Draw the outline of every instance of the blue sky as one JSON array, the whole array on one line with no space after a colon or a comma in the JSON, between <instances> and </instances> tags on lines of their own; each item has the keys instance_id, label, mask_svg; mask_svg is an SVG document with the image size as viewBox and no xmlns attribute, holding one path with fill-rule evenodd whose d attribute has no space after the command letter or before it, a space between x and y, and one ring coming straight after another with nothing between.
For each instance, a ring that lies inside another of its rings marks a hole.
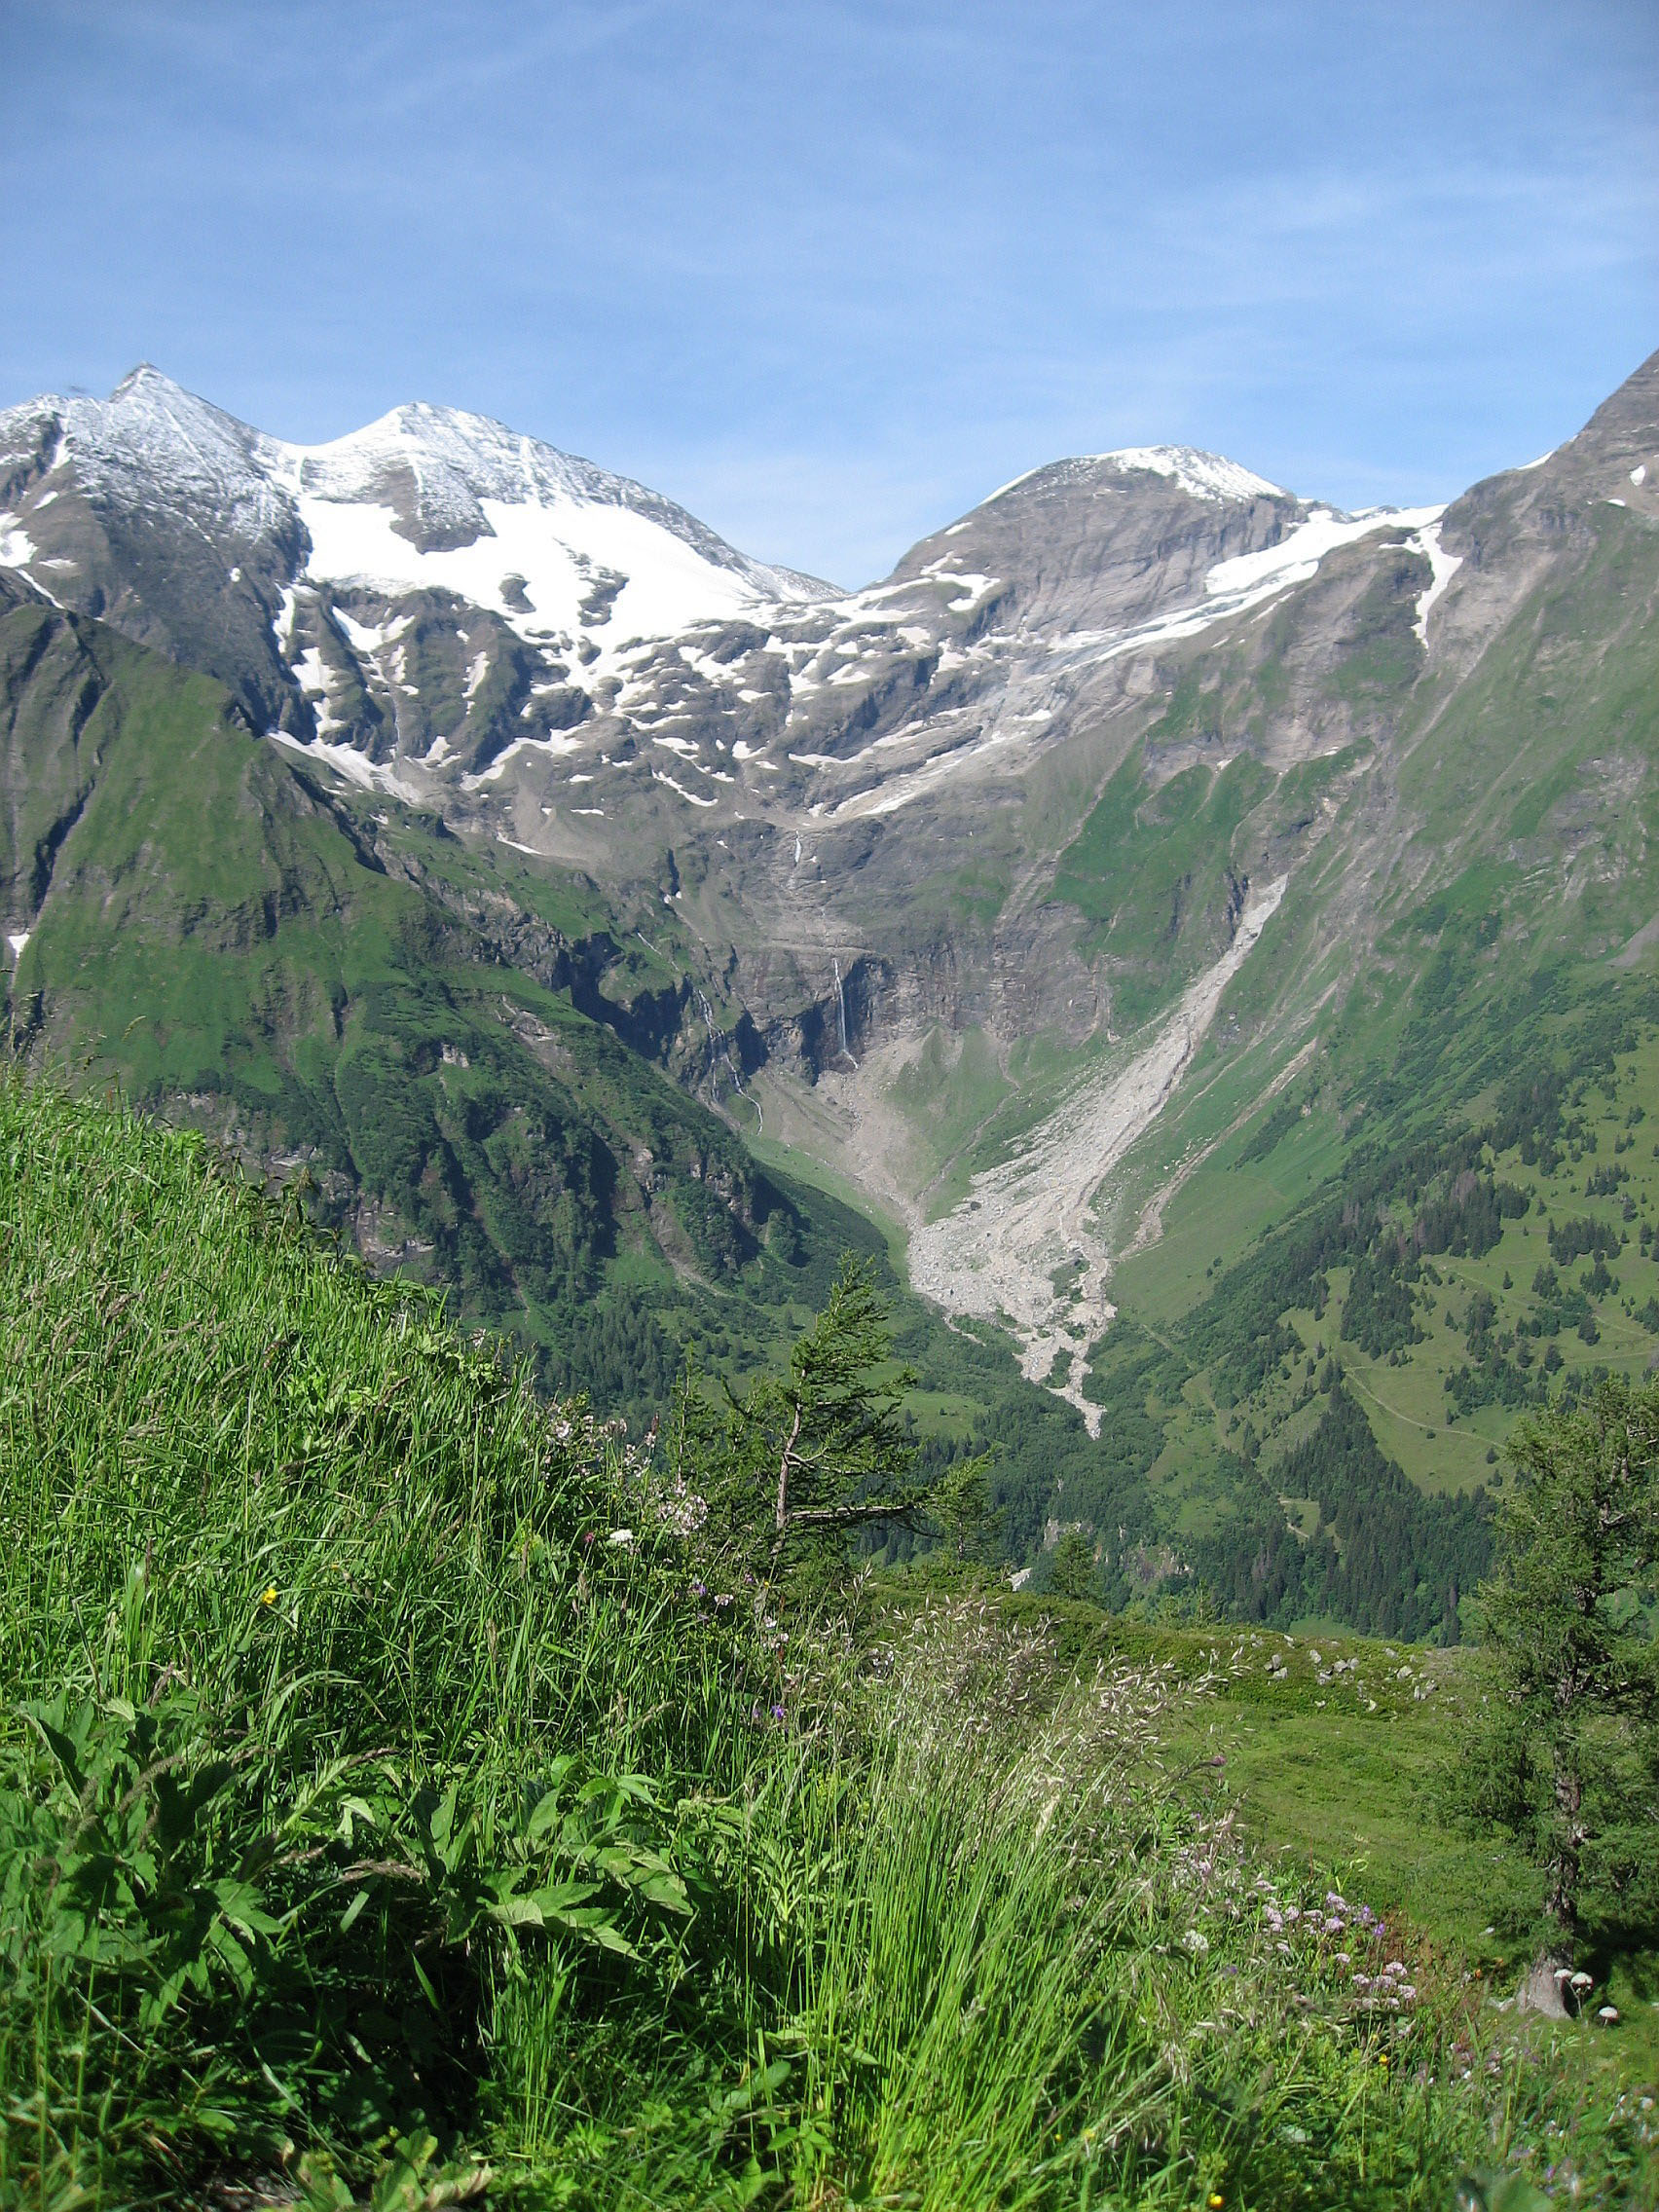
<instances>
[{"instance_id":1,"label":"blue sky","mask_svg":"<svg viewBox=\"0 0 1659 2212\"><path fill-rule=\"evenodd\" d=\"M885 571L905 545L1021 470L1062 454L1167 439L1219 449L1297 490L1350 505L1435 498L1560 441L1659 341L1659 8L1641 0L791 0L407 1L0 0L0 405L44 388L105 390L139 357L279 435L321 440L415 396L471 407L655 485L752 552L855 582Z\"/></svg>"}]
</instances>

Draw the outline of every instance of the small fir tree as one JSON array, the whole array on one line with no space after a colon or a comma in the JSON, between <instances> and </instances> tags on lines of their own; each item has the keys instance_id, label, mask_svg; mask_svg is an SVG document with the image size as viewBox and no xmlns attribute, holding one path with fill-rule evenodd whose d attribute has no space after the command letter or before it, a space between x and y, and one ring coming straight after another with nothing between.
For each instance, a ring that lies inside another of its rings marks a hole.
<instances>
[{"instance_id":1,"label":"small fir tree","mask_svg":"<svg viewBox=\"0 0 1659 2212\"><path fill-rule=\"evenodd\" d=\"M933 1485L915 1476L916 1450L903 1413L904 1396L918 1382L914 1369L891 1364L892 1331L868 1265L847 1257L823 1312L793 1346L786 1373L761 1377L741 1396L727 1388L724 1410L709 1407L687 1367L677 1411L677 1451L696 1468L709 1504L707 1534L715 1547L767 1582L807 1562L830 1570L849 1558L851 1541L862 1531L895 1525L950 1544L970 1559L983 1550L990 1518L984 1456L962 1462Z\"/></svg>"},{"instance_id":2,"label":"small fir tree","mask_svg":"<svg viewBox=\"0 0 1659 2212\"><path fill-rule=\"evenodd\" d=\"M1056 1547L1051 1569L1051 1586L1054 1596L1073 1601L1085 1601L1090 1597L1094 1581L1095 1564L1092 1548L1082 1531L1071 1530L1061 1536Z\"/></svg>"},{"instance_id":3,"label":"small fir tree","mask_svg":"<svg viewBox=\"0 0 1659 2212\"><path fill-rule=\"evenodd\" d=\"M1573 1964L1588 1922L1637 1921L1652 1913L1659 1866L1659 1665L1648 1609L1659 1546L1659 1391L1611 1381L1579 1410L1559 1409L1521 1422L1509 1447L1517 1481L1497 1512L1495 1571L1480 1590L1485 1704L1452 1788L1463 1813L1500 1825L1518 1837L1544 1873L1545 1949L1538 1968Z\"/></svg>"}]
</instances>

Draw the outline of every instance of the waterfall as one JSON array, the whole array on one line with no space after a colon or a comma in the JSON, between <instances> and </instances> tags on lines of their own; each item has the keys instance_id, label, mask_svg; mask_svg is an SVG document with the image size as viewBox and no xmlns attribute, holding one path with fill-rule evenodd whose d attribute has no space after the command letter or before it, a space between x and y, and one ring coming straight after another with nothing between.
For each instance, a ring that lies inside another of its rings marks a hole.
<instances>
[{"instance_id":1,"label":"waterfall","mask_svg":"<svg viewBox=\"0 0 1659 2212\"><path fill-rule=\"evenodd\" d=\"M850 1062L856 1070L859 1064L849 1049L844 993L838 958L833 958L832 962L834 973L840 1055Z\"/></svg>"},{"instance_id":2,"label":"waterfall","mask_svg":"<svg viewBox=\"0 0 1659 2212\"><path fill-rule=\"evenodd\" d=\"M758 1101L745 1090L739 1070L732 1058L728 1045L717 1030L714 1013L710 1000L700 985L692 984L707 1031L709 1053L708 1073L713 1077L718 1063L723 1063L735 1094L743 1098L756 1114L756 1135L763 1133L763 1113Z\"/></svg>"}]
</instances>

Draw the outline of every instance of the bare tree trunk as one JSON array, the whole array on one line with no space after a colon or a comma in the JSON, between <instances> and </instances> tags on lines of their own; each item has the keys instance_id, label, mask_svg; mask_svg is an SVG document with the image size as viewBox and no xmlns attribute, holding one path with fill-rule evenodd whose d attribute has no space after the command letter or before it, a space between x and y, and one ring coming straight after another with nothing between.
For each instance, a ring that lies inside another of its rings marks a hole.
<instances>
[{"instance_id":1,"label":"bare tree trunk","mask_svg":"<svg viewBox=\"0 0 1659 2212\"><path fill-rule=\"evenodd\" d=\"M795 1408L790 1433L780 1456L775 1501L775 1536L772 1558L774 1571L781 1555L788 1530L789 1514L789 1487L794 1447L798 1438L803 1419L803 1409L797 1404Z\"/></svg>"},{"instance_id":2,"label":"bare tree trunk","mask_svg":"<svg viewBox=\"0 0 1659 2212\"><path fill-rule=\"evenodd\" d=\"M1565 1970L1568 1962L1557 1958L1552 1951L1546 1950L1531 1965L1517 1993L1516 2004L1518 2011L1532 2011L1552 2019L1567 2019L1569 2015L1565 1996Z\"/></svg>"},{"instance_id":3,"label":"bare tree trunk","mask_svg":"<svg viewBox=\"0 0 1659 2212\"><path fill-rule=\"evenodd\" d=\"M1549 1860L1549 1885L1545 1908L1558 1933L1559 1946L1567 1959L1571 1957L1578 1932L1577 1902L1580 1882L1582 1847L1587 1837L1583 1823L1583 1786L1578 1764L1568 1744L1558 1741L1553 1751L1553 1780L1557 1824Z\"/></svg>"}]
</instances>

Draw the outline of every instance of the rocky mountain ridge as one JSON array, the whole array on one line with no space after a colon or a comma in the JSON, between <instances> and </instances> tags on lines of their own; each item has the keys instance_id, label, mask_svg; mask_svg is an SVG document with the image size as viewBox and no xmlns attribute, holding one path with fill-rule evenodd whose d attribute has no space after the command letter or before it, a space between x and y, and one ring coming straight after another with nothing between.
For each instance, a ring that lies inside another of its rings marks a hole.
<instances>
[{"instance_id":1,"label":"rocky mountain ridge","mask_svg":"<svg viewBox=\"0 0 1659 2212\"><path fill-rule=\"evenodd\" d=\"M1180 448L1133 449L1035 469L908 553L887 581L851 594L748 560L660 496L476 416L414 405L324 447L288 446L239 422L142 367L106 401L39 399L0 415L0 550L48 596L220 678L243 700L256 726L327 748L337 769L413 801L441 799L503 832L510 818L556 849L578 822L601 823L614 769L647 776L680 805L733 818L893 813L936 782L1005 749L1031 750L1079 703L1080 680L1243 613L1310 576L1334 548L1392 526L1433 533L1437 513L1350 517L1298 499L1232 462Z\"/></svg>"},{"instance_id":2,"label":"rocky mountain ridge","mask_svg":"<svg viewBox=\"0 0 1659 2212\"><path fill-rule=\"evenodd\" d=\"M224 682L246 727L328 798L366 865L411 885L484 962L558 992L695 1090L769 1158L811 1161L905 1231L913 1279L964 1325L1007 1328L1026 1369L1100 1423L1098 1346L1114 1328L1121 1279L1290 1099L1336 1096L1347 1146L1387 1058L1455 986L1488 1021L1499 980L1641 974L1656 951L1655 740L1644 671L1659 582L1659 355L1558 451L1432 508L1343 515L1191 448L1134 448L1034 469L914 547L884 581L849 594L745 560L666 500L476 418L412 407L324 449L286 448L140 371L108 403L38 401L0 417L0 554L30 591ZM11 878L6 923L52 1035L54 847ZM1455 1115L1461 1093L1430 1069L1423 1110Z\"/></svg>"}]
</instances>

